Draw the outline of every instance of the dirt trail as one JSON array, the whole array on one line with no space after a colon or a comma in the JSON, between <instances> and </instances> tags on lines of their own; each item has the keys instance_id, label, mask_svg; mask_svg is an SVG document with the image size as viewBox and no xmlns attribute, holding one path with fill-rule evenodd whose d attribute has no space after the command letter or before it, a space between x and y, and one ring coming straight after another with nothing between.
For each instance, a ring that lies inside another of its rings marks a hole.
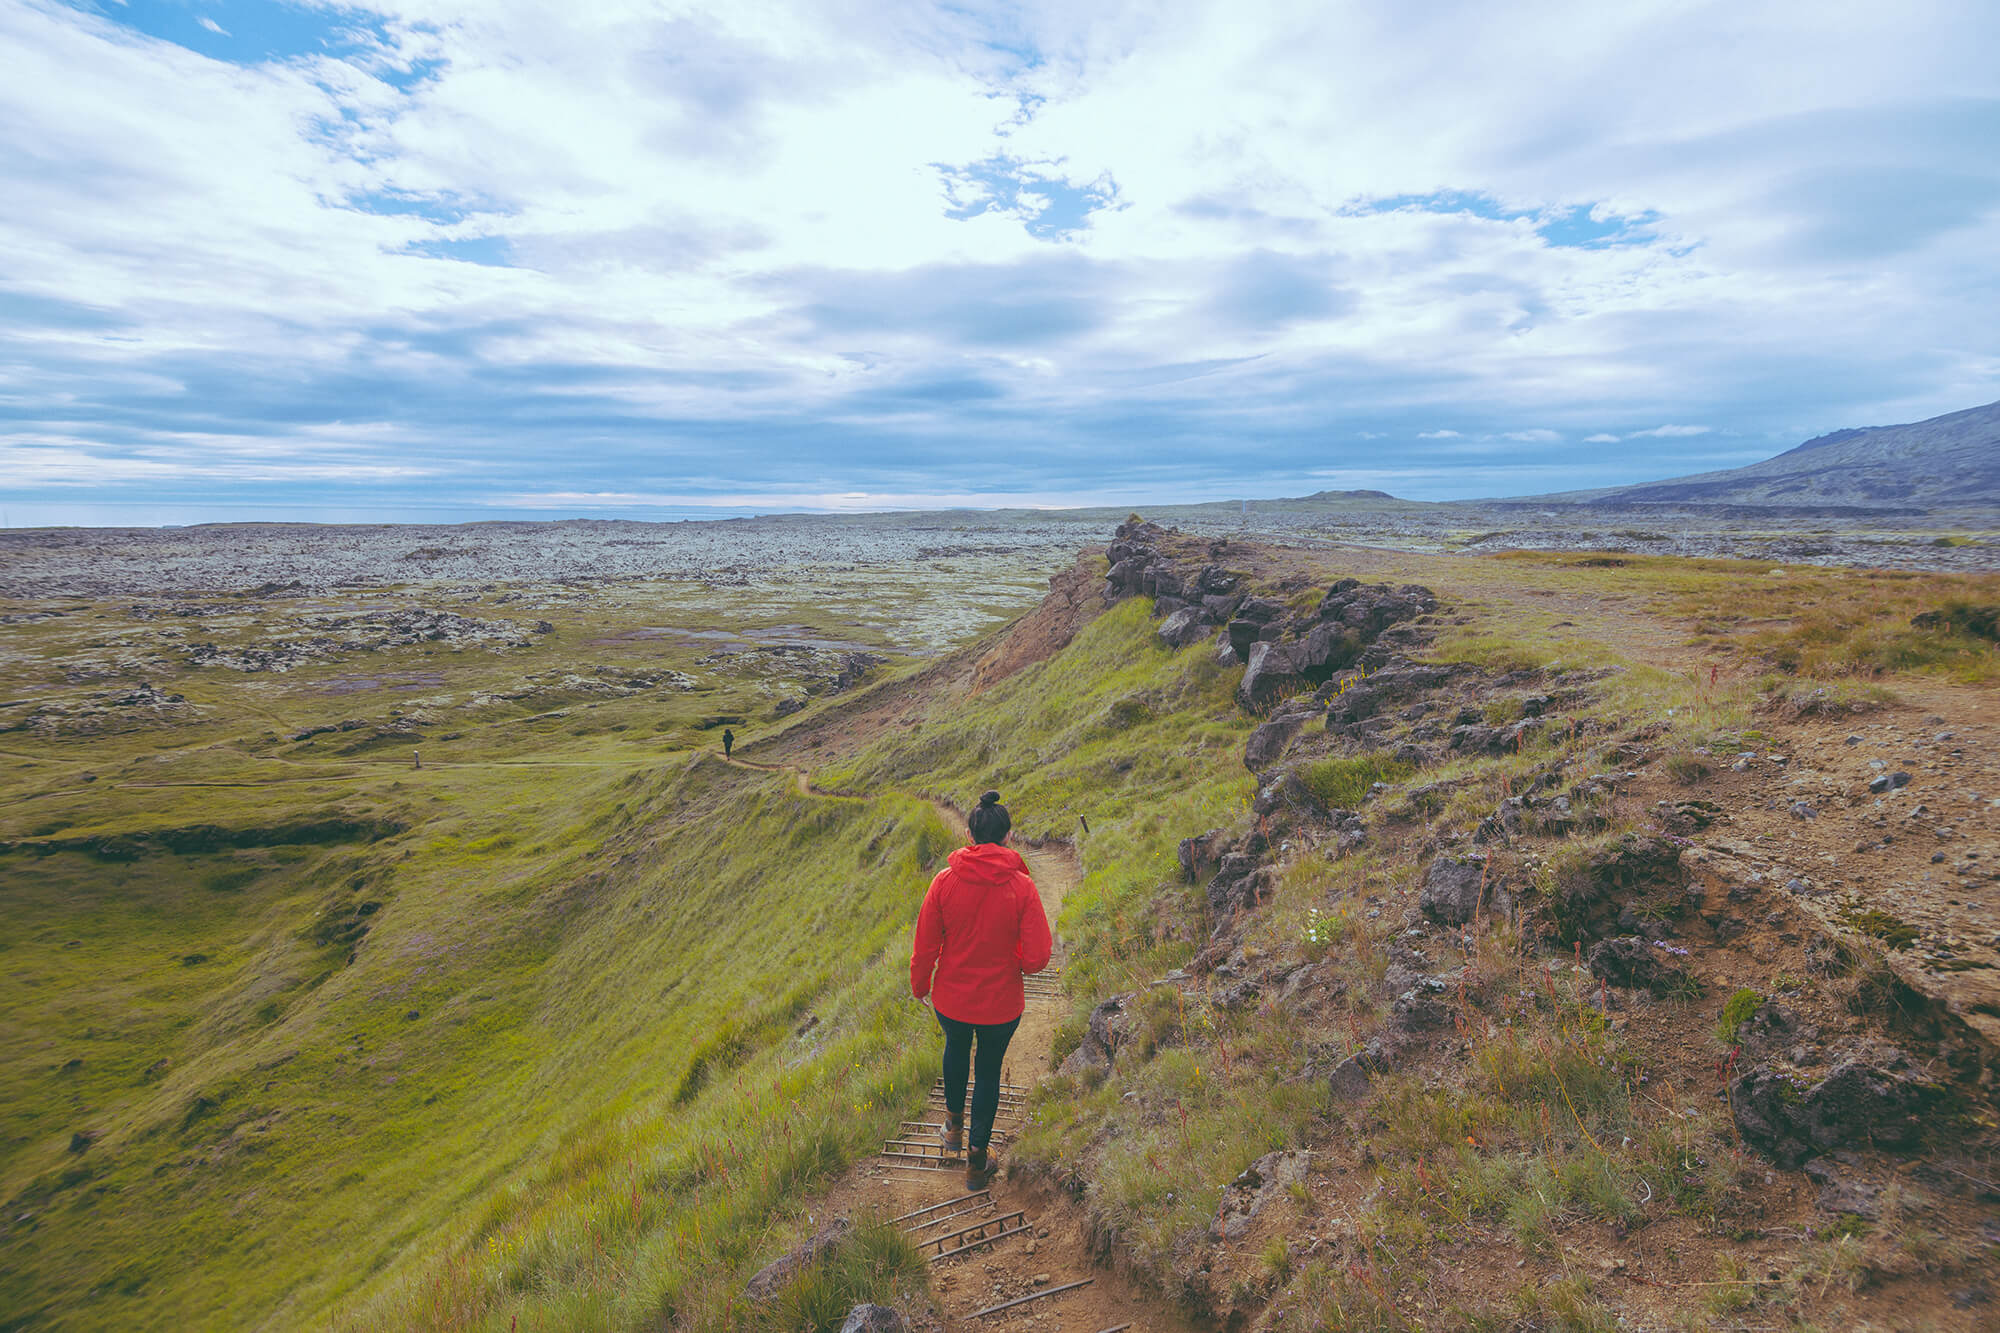
<instances>
[{"instance_id":1,"label":"dirt trail","mask_svg":"<svg viewBox=\"0 0 2000 1333\"><path fill-rule=\"evenodd\" d=\"M1004 1238L936 1261L933 1296L944 1330L998 1330L1002 1333L1102 1333L1123 1328L1138 1333L1185 1333L1194 1326L1117 1272L1093 1264L1087 1219L1075 1200L1050 1188L1005 1179L1008 1146L1023 1121L1003 1105L993 1145L1003 1173L982 1197L968 1197L961 1157L934 1166L887 1155L861 1160L830 1193L829 1213L897 1218L927 1254L953 1233L980 1224L1005 1233ZM1060 935L1048 972L1054 994L1032 994L1003 1069L1003 1084L1025 1093L1053 1073L1052 1043L1063 1012L1059 973L1065 950ZM1067 893L1081 880L1081 866L1074 847L1064 841L1038 844L1016 843L1039 890L1050 921L1056 921ZM934 1144L944 1115L933 1105L904 1130L913 1145ZM954 830L964 828L961 813L934 799L930 803ZM1034 1298L991 1314L983 1311L1024 1297ZM807 772L796 768L803 790L811 790ZM943 1220L926 1226L920 1209ZM1007 1220L1018 1211L1022 1222Z\"/></svg>"}]
</instances>

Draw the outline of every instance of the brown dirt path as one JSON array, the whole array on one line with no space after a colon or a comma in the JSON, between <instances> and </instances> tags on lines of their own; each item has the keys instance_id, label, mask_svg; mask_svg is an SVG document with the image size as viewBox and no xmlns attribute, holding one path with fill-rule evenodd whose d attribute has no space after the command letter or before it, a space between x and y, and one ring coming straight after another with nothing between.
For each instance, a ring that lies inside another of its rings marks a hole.
<instances>
[{"instance_id":1,"label":"brown dirt path","mask_svg":"<svg viewBox=\"0 0 2000 1333\"><path fill-rule=\"evenodd\" d=\"M991 1206L928 1232L915 1233L916 1239L1022 1209L1033 1230L936 1265L932 1293L943 1330L994 1330L1000 1333L1096 1333L1120 1328L1139 1333L1186 1333L1194 1327L1157 1297L1141 1291L1121 1273L1094 1263L1087 1219L1076 1200L1044 1186L1005 1179L1008 1131L1016 1126L1004 1117L996 1127L995 1147L1004 1175L990 1187ZM873 1156L858 1163L828 1197L828 1211L837 1214L873 1214L892 1218L966 1195L961 1167L920 1168ZM1010 1048L1002 1082L1029 1089L1053 1073L1052 1046L1062 1012L1061 1003L1032 998ZM1057 921L1064 898L1082 877L1076 850L1065 841L1036 844L1016 843L1039 890L1051 922ZM979 1311L1023 1296L1088 1282L995 1314L981 1315ZM931 802L953 828L964 827L961 814L946 804ZM1052 973L1065 953L1059 935ZM924 1123L937 1125L942 1113L925 1112Z\"/></svg>"}]
</instances>

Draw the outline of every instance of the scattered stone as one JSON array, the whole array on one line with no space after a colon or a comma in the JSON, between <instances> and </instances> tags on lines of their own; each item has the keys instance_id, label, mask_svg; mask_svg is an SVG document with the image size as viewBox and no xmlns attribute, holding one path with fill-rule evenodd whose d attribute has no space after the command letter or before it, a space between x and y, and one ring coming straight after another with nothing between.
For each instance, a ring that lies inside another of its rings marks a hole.
<instances>
[{"instance_id":1,"label":"scattered stone","mask_svg":"<svg viewBox=\"0 0 2000 1333\"><path fill-rule=\"evenodd\" d=\"M1801 801L1793 804L1790 808L1790 815L1795 820L1804 821L1816 819L1818 815L1818 811L1808 803Z\"/></svg>"},{"instance_id":2,"label":"scattered stone","mask_svg":"<svg viewBox=\"0 0 2000 1333\"><path fill-rule=\"evenodd\" d=\"M907 1333L907 1325L902 1315L892 1308L873 1304L864 1303L853 1306L840 1328L840 1333Z\"/></svg>"}]
</instances>

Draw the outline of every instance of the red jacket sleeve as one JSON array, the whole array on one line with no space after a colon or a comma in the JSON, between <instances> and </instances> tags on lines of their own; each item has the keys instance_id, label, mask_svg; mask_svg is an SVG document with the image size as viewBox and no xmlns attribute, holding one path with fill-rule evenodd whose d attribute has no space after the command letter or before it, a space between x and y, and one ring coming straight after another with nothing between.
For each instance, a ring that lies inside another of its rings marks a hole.
<instances>
[{"instance_id":1,"label":"red jacket sleeve","mask_svg":"<svg viewBox=\"0 0 2000 1333\"><path fill-rule=\"evenodd\" d=\"M1052 951L1051 931L1039 893L1030 878L1023 874L1020 881L1023 888L1017 937L1016 956L1021 973L1025 975L1041 972L1048 964Z\"/></svg>"},{"instance_id":2,"label":"red jacket sleeve","mask_svg":"<svg viewBox=\"0 0 2000 1333\"><path fill-rule=\"evenodd\" d=\"M915 930L911 960L910 981L913 996L920 1000L929 994L935 967L943 945L943 936L939 886L944 872L934 879L921 906Z\"/></svg>"}]
</instances>

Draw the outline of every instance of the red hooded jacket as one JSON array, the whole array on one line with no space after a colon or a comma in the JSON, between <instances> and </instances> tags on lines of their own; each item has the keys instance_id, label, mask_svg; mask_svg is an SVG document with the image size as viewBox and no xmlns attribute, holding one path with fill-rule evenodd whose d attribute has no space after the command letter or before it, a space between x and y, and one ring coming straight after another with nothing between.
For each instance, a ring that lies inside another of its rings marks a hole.
<instances>
[{"instance_id":1,"label":"red hooded jacket","mask_svg":"<svg viewBox=\"0 0 2000 1333\"><path fill-rule=\"evenodd\" d=\"M931 995L936 1010L945 1017L972 1024L1001 1024L1021 1016L1026 1006L1021 976L1041 971L1050 959L1052 943L1049 925L1037 890L1019 854L1001 844L989 843L963 847L950 854L948 867L935 877L919 911L911 962L911 989L918 999Z\"/></svg>"}]
</instances>

